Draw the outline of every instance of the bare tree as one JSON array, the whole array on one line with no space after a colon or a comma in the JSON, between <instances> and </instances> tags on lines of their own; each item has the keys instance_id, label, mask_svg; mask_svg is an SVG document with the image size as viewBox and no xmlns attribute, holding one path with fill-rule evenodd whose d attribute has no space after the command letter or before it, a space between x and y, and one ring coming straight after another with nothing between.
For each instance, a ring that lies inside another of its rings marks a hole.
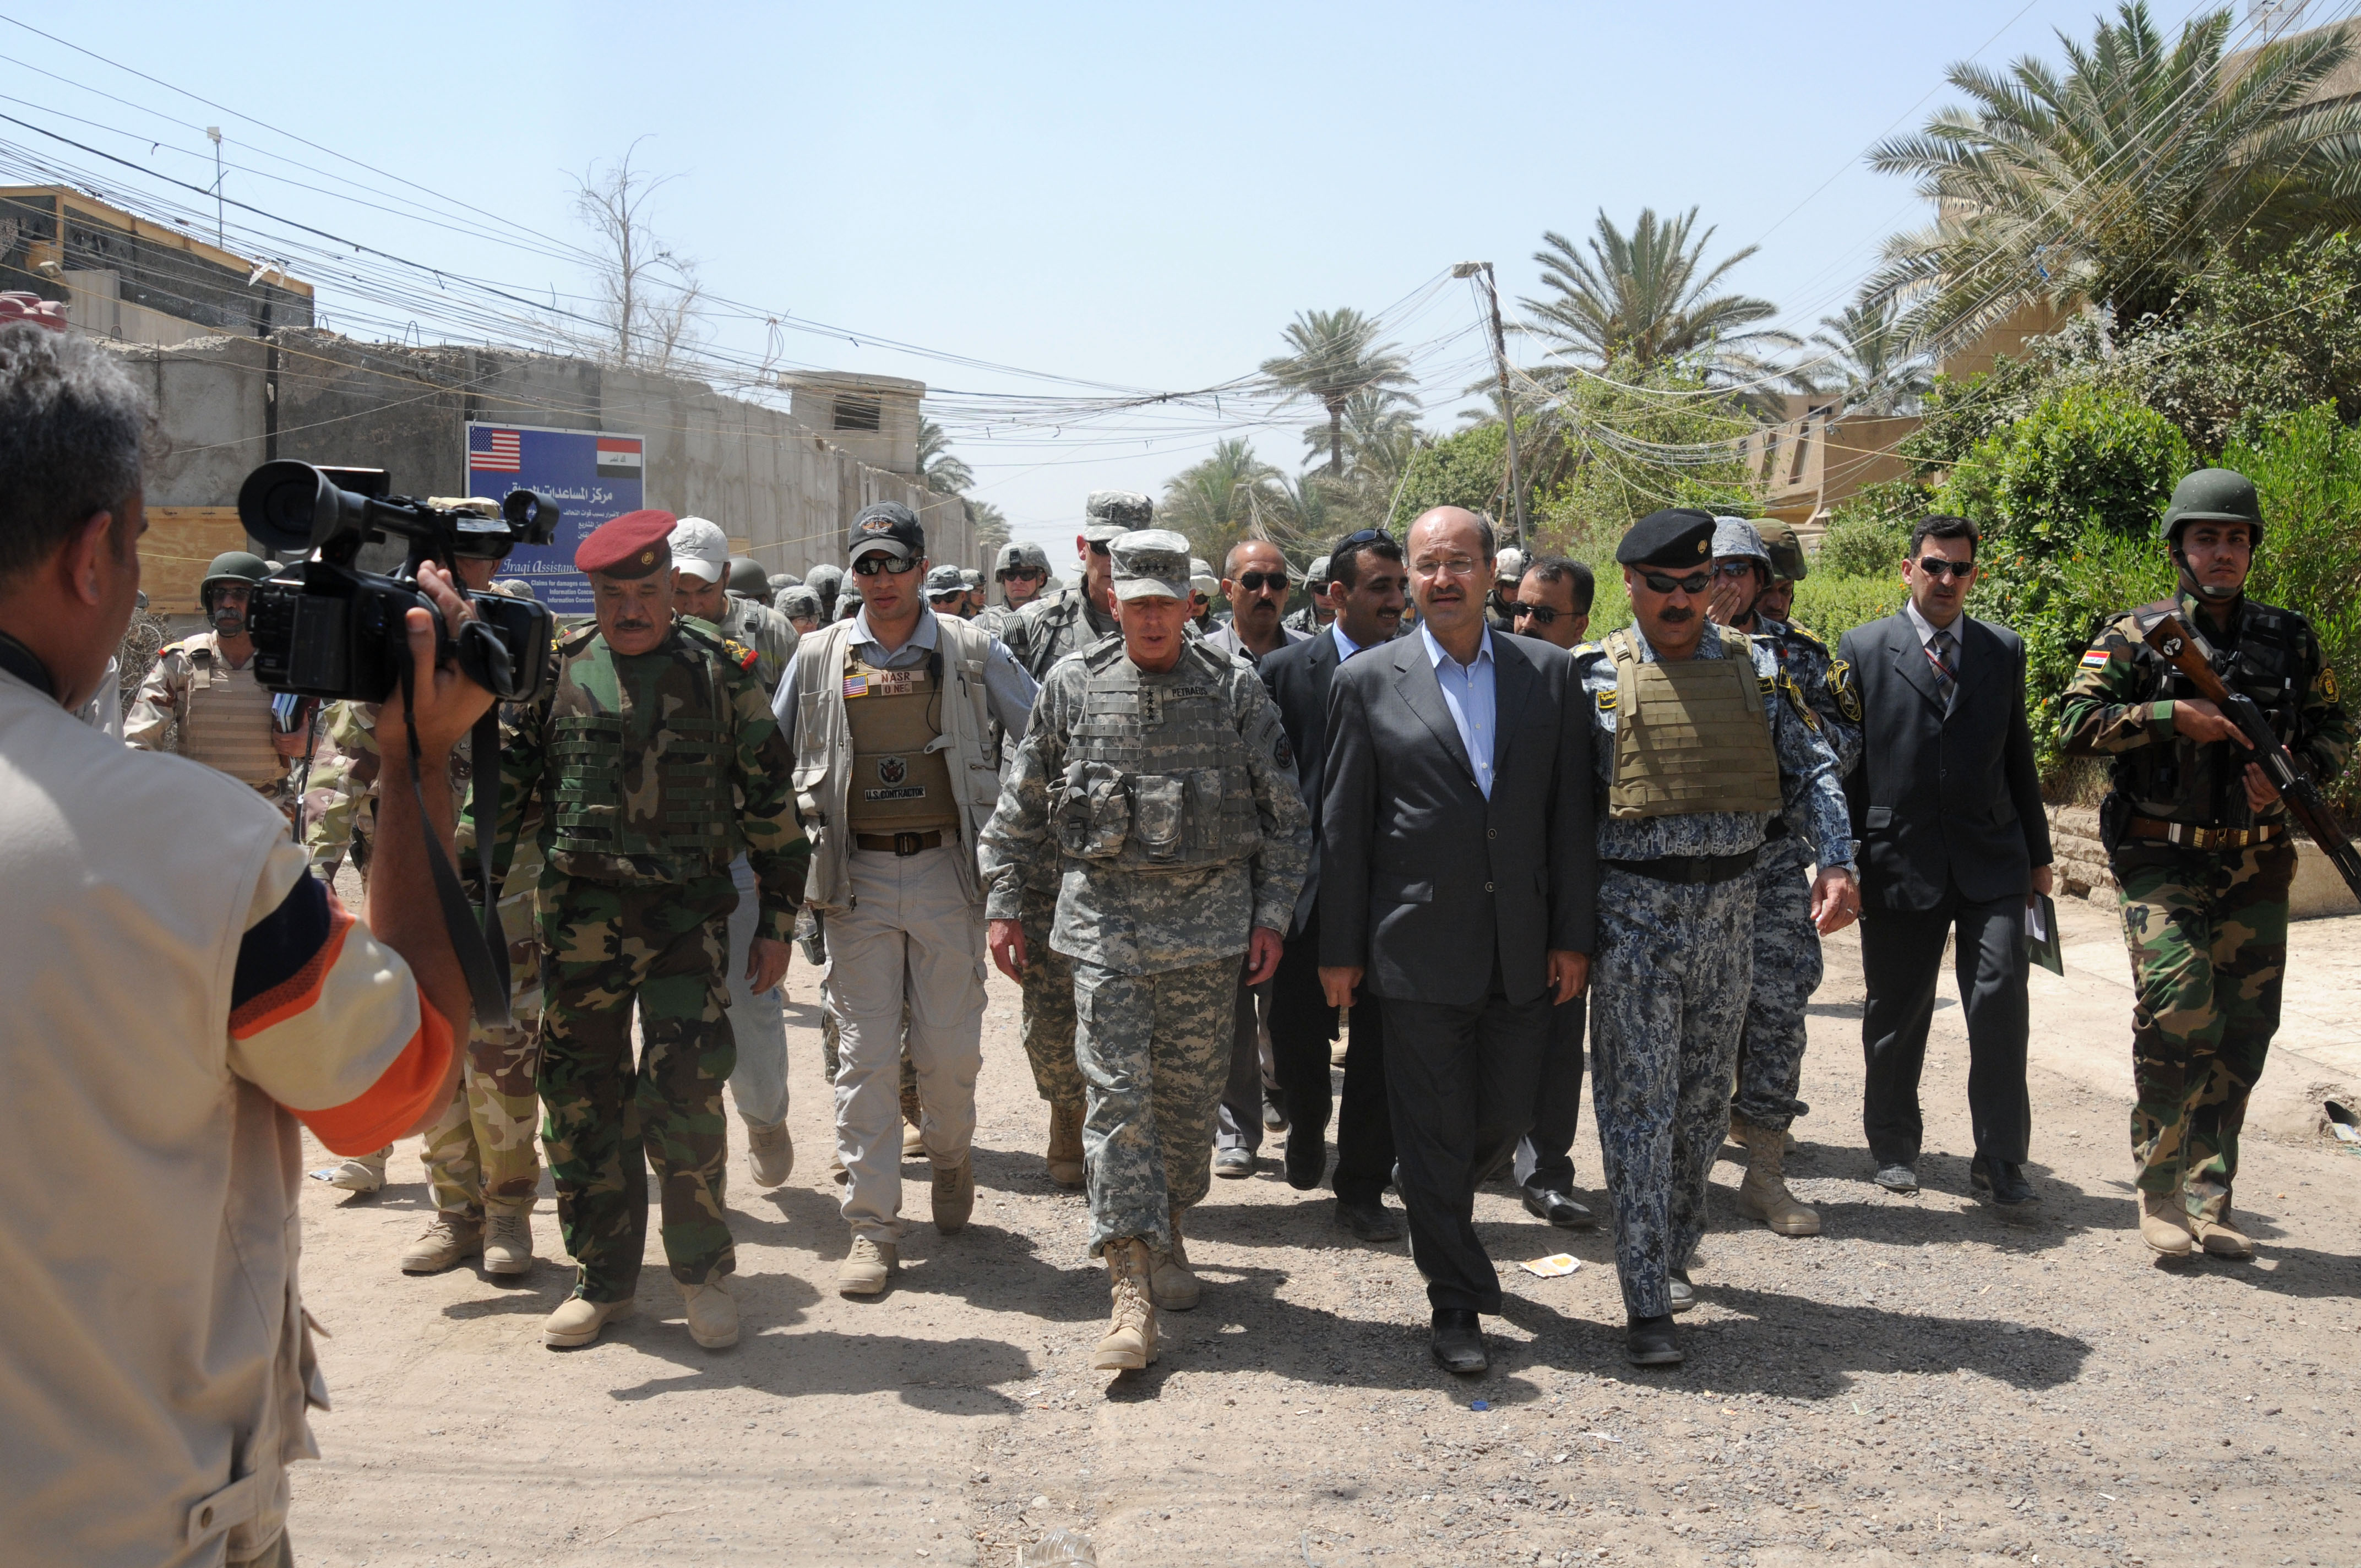
<instances>
[{"instance_id":1,"label":"bare tree","mask_svg":"<svg viewBox=\"0 0 2361 1568\"><path fill-rule=\"evenodd\" d=\"M649 210L651 200L673 177L655 178L631 165L638 145L636 141L620 159L602 173L596 163L577 181L576 212L596 240L600 316L608 334L593 350L602 363L668 374L676 359L689 353L703 335L702 294L695 260L675 254L653 233Z\"/></svg>"}]
</instances>

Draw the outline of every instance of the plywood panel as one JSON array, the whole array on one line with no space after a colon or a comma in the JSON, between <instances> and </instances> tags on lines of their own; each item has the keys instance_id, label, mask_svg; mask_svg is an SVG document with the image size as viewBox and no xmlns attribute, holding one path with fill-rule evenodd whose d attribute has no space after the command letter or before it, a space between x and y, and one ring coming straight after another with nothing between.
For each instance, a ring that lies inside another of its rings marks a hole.
<instances>
[{"instance_id":1,"label":"plywood panel","mask_svg":"<svg viewBox=\"0 0 2361 1568\"><path fill-rule=\"evenodd\" d=\"M152 507L145 509L148 528L140 543L143 587L149 597L151 610L160 614L199 614L198 587L211 560L222 553L249 548L247 538L235 507Z\"/></svg>"}]
</instances>

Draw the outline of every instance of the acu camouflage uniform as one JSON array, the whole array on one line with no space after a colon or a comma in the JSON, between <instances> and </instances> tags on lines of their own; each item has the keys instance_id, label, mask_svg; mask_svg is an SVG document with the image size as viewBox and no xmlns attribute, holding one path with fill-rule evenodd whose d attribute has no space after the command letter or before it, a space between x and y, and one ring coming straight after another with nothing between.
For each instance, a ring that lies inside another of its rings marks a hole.
<instances>
[{"instance_id":1,"label":"acu camouflage uniform","mask_svg":"<svg viewBox=\"0 0 2361 1568\"><path fill-rule=\"evenodd\" d=\"M1229 1065L1233 1003L1252 927L1285 931L1309 861L1309 823L1279 715L1250 667L1188 640L1172 672L1141 672L1115 638L1060 662L1049 673L980 850L991 919L1021 918L1033 868L1054 857L1059 888L1046 948L1071 960L1075 1055L1088 1091L1084 1142L1093 1257L1110 1242L1135 1236L1168 1253L1172 1216L1202 1200L1209 1186L1213 1116Z\"/></svg>"},{"instance_id":2,"label":"acu camouflage uniform","mask_svg":"<svg viewBox=\"0 0 2361 1568\"><path fill-rule=\"evenodd\" d=\"M2061 740L2067 754L2109 757L2113 789L2101 813L2135 975L2133 1147L2140 1191L2156 1197L2182 1193L2191 1218L2226 1223L2246 1107L2279 1021L2290 886L2296 858L2283 803L2251 811L2242 784L2245 750L2232 741L2201 744L2174 732L2171 703L2198 694L2144 641L2139 620L2169 607L2213 649L2213 665L2230 689L2252 696L2291 752L2324 784L2342 770L2356 733L2311 626L2301 615L2240 598L2230 633L2220 632L2195 596L2183 592L2169 605L2152 605L2112 620L2087 651L2061 701ZM2129 836L2125 825L2136 817L2223 832L2228 841L2176 843ZM2242 841L2247 829L2270 834L2265 843Z\"/></svg>"},{"instance_id":3,"label":"acu camouflage uniform","mask_svg":"<svg viewBox=\"0 0 2361 1568\"><path fill-rule=\"evenodd\" d=\"M725 607L718 623L711 623L723 641L735 643L754 654L751 668L767 693L774 693L792 664L800 635L787 617L774 609L745 596L725 591Z\"/></svg>"},{"instance_id":4,"label":"acu camouflage uniform","mask_svg":"<svg viewBox=\"0 0 2361 1568\"><path fill-rule=\"evenodd\" d=\"M661 1182L664 1248L675 1280L709 1285L735 1269L722 1199L727 1142L721 1091L736 1059L724 974L733 857L747 853L760 887L760 938L788 940L809 853L793 806L790 758L744 648L715 639L700 621L680 620L650 653L618 656L592 624L560 634L548 696L521 717L504 750L500 845L507 851L532 807L541 806L539 911L546 1001L539 1083L564 1241L582 1269L576 1293L596 1303L630 1299L642 1264L647 1215L645 1165L652 1160ZM635 1070L629 1036L636 1001L642 1045Z\"/></svg>"},{"instance_id":5,"label":"acu camouflage uniform","mask_svg":"<svg viewBox=\"0 0 2361 1568\"><path fill-rule=\"evenodd\" d=\"M1710 882L1671 882L1631 868L1637 863L1680 858L1739 857L1760 850L1779 810L1706 810L1633 817L1614 813L1620 673L1607 643L1584 643L1574 653L1593 715L1598 793L1598 946L1590 976L1595 1113L1613 1216L1618 1270L1628 1315L1635 1320L1670 1313L1669 1272L1684 1264L1705 1231L1710 1168L1728 1129L1733 1076L1752 980L1755 882L1750 870ZM1807 701L1783 674L1770 647L1749 639L1755 681L1777 766L1776 806L1802 821L1822 867L1850 868L1854 851L1836 759ZM1694 659L1719 661L1737 634L1708 624ZM1644 664L1658 662L1635 626L1618 632Z\"/></svg>"},{"instance_id":6,"label":"acu camouflage uniform","mask_svg":"<svg viewBox=\"0 0 2361 1568\"><path fill-rule=\"evenodd\" d=\"M1753 968L1738 1062L1733 1111L1758 1126L1783 1131L1809 1110L1798 1096L1802 1058L1806 1046L1806 1004L1825 975L1819 934L1810 916L1810 823L1806 813L1792 806L1773 821L1754 871ZM1758 617L1752 636L1772 650L1784 681L1804 696L1836 758L1839 780L1850 772L1860 756L1861 706L1848 668L1815 634L1801 627Z\"/></svg>"}]
</instances>

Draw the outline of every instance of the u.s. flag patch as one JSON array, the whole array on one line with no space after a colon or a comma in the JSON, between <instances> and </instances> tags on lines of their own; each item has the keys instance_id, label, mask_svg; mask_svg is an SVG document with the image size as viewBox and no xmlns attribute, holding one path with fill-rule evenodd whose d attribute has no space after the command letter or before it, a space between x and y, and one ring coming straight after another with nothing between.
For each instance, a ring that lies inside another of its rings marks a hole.
<instances>
[{"instance_id":1,"label":"u.s. flag patch","mask_svg":"<svg viewBox=\"0 0 2361 1568\"><path fill-rule=\"evenodd\" d=\"M865 696L869 691L869 678L864 674L844 676L842 694L843 697L849 699Z\"/></svg>"},{"instance_id":2,"label":"u.s. flag patch","mask_svg":"<svg viewBox=\"0 0 2361 1568\"><path fill-rule=\"evenodd\" d=\"M2084 669L2104 669L2110 662L2111 655L2105 650L2091 649L2083 654L2081 661L2081 667Z\"/></svg>"}]
</instances>

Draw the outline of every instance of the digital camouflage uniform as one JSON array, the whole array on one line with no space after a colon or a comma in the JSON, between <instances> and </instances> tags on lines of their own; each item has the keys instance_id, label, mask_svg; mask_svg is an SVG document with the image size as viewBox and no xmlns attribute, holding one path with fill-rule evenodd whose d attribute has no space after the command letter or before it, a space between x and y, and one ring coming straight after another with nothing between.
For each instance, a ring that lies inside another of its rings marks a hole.
<instances>
[{"instance_id":1,"label":"digital camouflage uniform","mask_svg":"<svg viewBox=\"0 0 2361 1568\"><path fill-rule=\"evenodd\" d=\"M297 807L292 786L292 763L277 751L272 693L259 685L250 656L247 665L233 670L220 652L220 636L208 630L162 647L126 712L123 736L136 749L170 751L203 762L246 783L292 819Z\"/></svg>"},{"instance_id":2,"label":"digital camouflage uniform","mask_svg":"<svg viewBox=\"0 0 2361 1568\"><path fill-rule=\"evenodd\" d=\"M774 692L793 663L799 635L789 619L776 610L745 596L725 591L725 608L716 628L723 639L752 651L756 659L752 668L767 692Z\"/></svg>"},{"instance_id":3,"label":"digital camouflage uniform","mask_svg":"<svg viewBox=\"0 0 2361 1568\"><path fill-rule=\"evenodd\" d=\"M475 1221L490 1209L531 1210L539 1182L537 1069L542 992L540 951L534 927L534 892L541 863L538 844L522 845L500 889L500 917L511 950L511 1022L496 1027L472 1022L460 1081L450 1106L425 1135L421 1156L438 1212ZM365 871L374 836L381 762L375 734L377 706L338 701L323 709L320 743L305 794L305 845L316 870L328 879L347 852ZM473 905L480 896L474 820L469 811L472 751L464 743L453 750L446 771L454 798L459 872ZM390 1148L368 1157L380 1171ZM514 708L503 706L503 734ZM393 787L407 787L406 774L397 774Z\"/></svg>"},{"instance_id":4,"label":"digital camouflage uniform","mask_svg":"<svg viewBox=\"0 0 2361 1568\"><path fill-rule=\"evenodd\" d=\"M1763 846L1772 813L1710 810L1620 819L1609 809L1617 758L1618 669L1603 643L1584 643L1574 653L1593 717L1598 787L1598 948L1590 970L1594 1108L1613 1217L1618 1270L1628 1314L1636 1321L1670 1312L1668 1275L1688 1257L1706 1229L1708 1176L1728 1127L1732 1081L1753 974L1755 881L1750 873L1691 885L1664 881L1618 865L1672 858L1741 856ZM1752 648L1757 686L1776 757L1779 792L1787 813L1801 818L1822 865L1850 868L1853 861L1849 818L1833 753L1806 700L1788 683L1769 646ZM1724 658L1724 630L1707 625L1696 659ZM1631 638L1645 663L1656 658L1634 626L1613 635Z\"/></svg>"},{"instance_id":5,"label":"digital camouflage uniform","mask_svg":"<svg viewBox=\"0 0 2361 1568\"><path fill-rule=\"evenodd\" d=\"M2191 1218L2226 1223L2246 1107L2279 1024L2295 848L2284 835L2289 817L2283 803L2251 811L2242 784L2245 750L2231 741L2201 744L2174 733L2171 703L2198 694L2144 641L2139 620L2167 607L2158 604L2112 619L2087 651L2061 701L2061 740L2067 754L2108 757L2113 788L2102 815L2135 975L2133 1148L2140 1191L2155 1197L2183 1193ZM2312 628L2301 615L2240 598L2232 631L2221 633L2194 596L2183 592L2171 608L2214 649L2213 666L2230 690L2252 696L2291 751L2323 784L2337 775L2353 746L2354 729ZM2124 823L2133 817L2219 829L2279 829L2264 844L2206 849L2128 837Z\"/></svg>"},{"instance_id":6,"label":"digital camouflage uniform","mask_svg":"<svg viewBox=\"0 0 2361 1568\"><path fill-rule=\"evenodd\" d=\"M727 1142L722 1090L736 1059L724 973L733 856L747 853L758 881L762 938L788 940L809 853L792 803L791 761L744 648L715 638L701 622L681 620L650 653L617 656L591 624L559 635L548 696L521 717L504 749L500 846L512 846L526 811L541 806L539 912L546 992L539 1084L564 1240L581 1269L576 1294L596 1303L629 1299L640 1272L647 1218L645 1164L653 1162L661 1183L664 1248L675 1279L685 1285L710 1284L735 1269L722 1193ZM642 1047L633 1067L631 1024L636 1002Z\"/></svg>"},{"instance_id":7,"label":"digital camouflage uniform","mask_svg":"<svg viewBox=\"0 0 2361 1568\"><path fill-rule=\"evenodd\" d=\"M1811 864L1810 825L1806 814L1792 806L1772 829L1754 871L1753 968L1739 1057L1733 1110L1759 1126L1782 1132L1809 1109L1797 1096L1806 1038L1806 1005L1825 975L1820 936L1810 916ZM1836 758L1839 781L1855 764L1861 750L1861 704L1848 670L1821 640L1804 628L1760 618L1752 634L1772 650L1784 678L1807 700Z\"/></svg>"},{"instance_id":8,"label":"digital camouflage uniform","mask_svg":"<svg viewBox=\"0 0 2361 1568\"><path fill-rule=\"evenodd\" d=\"M1054 854L1060 879L1048 947L1072 961L1075 1056L1088 1091L1084 1142L1093 1257L1111 1241L1137 1236L1159 1254L1171 1248L1170 1216L1202 1201L1209 1186L1213 1120L1230 1059L1232 1003L1252 927L1285 931L1309 861L1309 824L1279 716L1251 668L1188 640L1172 672L1143 673L1112 638L1051 668L980 850L991 919L1022 918L1029 871Z\"/></svg>"}]
</instances>

